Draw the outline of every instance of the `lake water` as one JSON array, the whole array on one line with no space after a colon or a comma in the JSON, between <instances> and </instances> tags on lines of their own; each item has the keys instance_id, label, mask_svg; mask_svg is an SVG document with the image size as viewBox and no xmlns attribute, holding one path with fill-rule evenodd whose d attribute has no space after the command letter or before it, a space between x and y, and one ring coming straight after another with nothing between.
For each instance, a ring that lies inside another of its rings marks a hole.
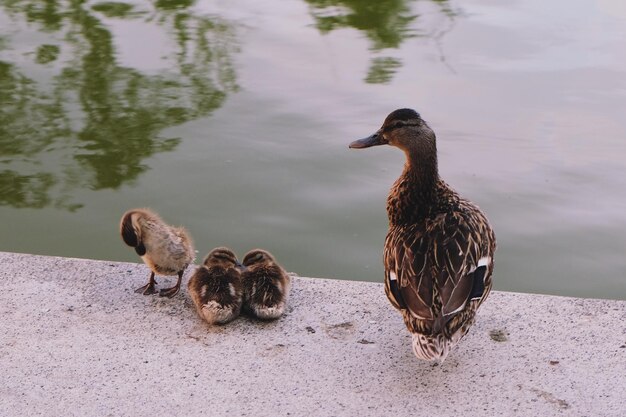
<instances>
[{"instance_id":1,"label":"lake water","mask_svg":"<svg viewBox=\"0 0 626 417\"><path fill-rule=\"evenodd\" d=\"M389 188L402 169L403 154L390 146L350 152L347 143L375 132L389 112L400 107L415 107L437 132L441 177L484 209L497 231L495 289L591 297L626 298L626 3L620 0L427 1L391 0L261 0L96 2L0 0L0 250L137 262L134 252L123 244L118 233L119 218L127 208L150 206L171 223L185 225L193 235L200 259L214 246L229 245L240 254L256 246L271 250L287 269L304 276L382 281L382 247L387 225L385 199Z\"/></svg>"}]
</instances>

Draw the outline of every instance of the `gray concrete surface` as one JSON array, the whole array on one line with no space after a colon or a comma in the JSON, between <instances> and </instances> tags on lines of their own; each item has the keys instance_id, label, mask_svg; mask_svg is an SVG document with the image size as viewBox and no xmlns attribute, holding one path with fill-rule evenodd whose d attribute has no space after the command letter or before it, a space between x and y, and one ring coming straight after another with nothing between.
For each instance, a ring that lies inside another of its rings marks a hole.
<instances>
[{"instance_id":1,"label":"gray concrete surface","mask_svg":"<svg viewBox=\"0 0 626 417\"><path fill-rule=\"evenodd\" d=\"M381 284L302 278L295 278L288 314L277 322L265 323L242 317L227 326L209 327L196 316L186 291L172 299L138 295L132 289L145 283L148 273L145 265L24 255L0 252L0 416L48 415L53 416L147 416L170 415L239 416L626 416L626 302L494 292L481 311L476 326L441 367L418 361L411 355L410 338L397 314L386 301Z\"/></svg>"}]
</instances>

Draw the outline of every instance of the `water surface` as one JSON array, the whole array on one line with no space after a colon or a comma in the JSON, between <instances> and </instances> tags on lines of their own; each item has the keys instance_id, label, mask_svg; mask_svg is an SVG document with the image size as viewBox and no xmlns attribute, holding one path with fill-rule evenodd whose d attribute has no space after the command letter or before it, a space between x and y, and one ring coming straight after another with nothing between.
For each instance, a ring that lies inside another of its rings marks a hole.
<instances>
[{"instance_id":1,"label":"water surface","mask_svg":"<svg viewBox=\"0 0 626 417\"><path fill-rule=\"evenodd\" d=\"M526 0L502 4L489 0L451 1L370 0L200 1L171 0L120 2L33 1L1 0L0 13L0 250L137 262L137 256L120 240L116 226L123 211L134 206L150 206L172 223L185 225L193 234L201 258L212 246L230 245L240 254L258 245L272 251L287 268L302 275L382 282L381 251L387 224L384 207L387 191L402 169L403 155L392 147L349 152L347 143L376 131L388 113L398 107L415 107L437 132L441 176L486 211L498 235L495 289L593 297L626 298L626 175L626 118L626 7L619 0L542 1Z\"/></svg>"}]
</instances>

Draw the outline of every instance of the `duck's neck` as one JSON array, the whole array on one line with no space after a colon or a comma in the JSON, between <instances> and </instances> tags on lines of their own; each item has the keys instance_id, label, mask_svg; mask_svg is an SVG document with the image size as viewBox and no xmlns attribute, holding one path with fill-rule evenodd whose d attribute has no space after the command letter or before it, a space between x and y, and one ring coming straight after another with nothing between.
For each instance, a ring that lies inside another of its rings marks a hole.
<instances>
[{"instance_id":1,"label":"duck's neck","mask_svg":"<svg viewBox=\"0 0 626 417\"><path fill-rule=\"evenodd\" d=\"M428 216L432 208L437 206L437 187L439 180L437 164L436 151L430 156L426 156L421 152L414 152L406 151L407 159L402 174L394 184L390 192L387 203L387 208L390 224L395 225L409 224L414 223Z\"/></svg>"}]
</instances>

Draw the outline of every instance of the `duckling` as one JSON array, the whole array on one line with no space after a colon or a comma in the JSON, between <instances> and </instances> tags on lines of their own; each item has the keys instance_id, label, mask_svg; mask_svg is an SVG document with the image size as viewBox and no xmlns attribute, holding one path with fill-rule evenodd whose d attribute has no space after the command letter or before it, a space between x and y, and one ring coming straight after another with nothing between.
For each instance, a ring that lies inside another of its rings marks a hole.
<instances>
[{"instance_id":1,"label":"duckling","mask_svg":"<svg viewBox=\"0 0 626 417\"><path fill-rule=\"evenodd\" d=\"M380 129L369 137L352 142L349 148L358 149L381 145L392 145L404 151L406 160L403 172L391 189L387 201L389 227L384 247L385 292L392 305L401 312L406 326L412 334L412 350L419 359L437 361L441 363L474 323L477 310L486 299L491 289L496 245L495 235L484 213L473 203L463 198L439 177L435 133L415 110L409 109L398 109L389 114Z\"/></svg>"},{"instance_id":2,"label":"duckling","mask_svg":"<svg viewBox=\"0 0 626 417\"><path fill-rule=\"evenodd\" d=\"M189 291L199 316L211 324L224 324L236 318L240 312L243 300L243 289L241 279L241 264L231 250L225 247L219 247L212 250L205 258L202 265L198 267L190 279L188 286Z\"/></svg>"},{"instance_id":3,"label":"duckling","mask_svg":"<svg viewBox=\"0 0 626 417\"><path fill-rule=\"evenodd\" d=\"M159 295L171 298L176 295L179 291L183 274L188 265L193 262L195 257L193 243L187 231L183 228L167 225L155 212L145 209L133 209L126 212L122 217L120 224L120 230L123 241L129 246L134 247L136 252L151 270L150 278L147 284L134 291L145 295L156 294L155 283L156 285L155 274L170 276L179 275L176 285L170 288L161 289Z\"/></svg>"},{"instance_id":4,"label":"duckling","mask_svg":"<svg viewBox=\"0 0 626 417\"><path fill-rule=\"evenodd\" d=\"M276 261L272 254L262 249L254 249L246 254L243 259L243 264L245 269L242 275L242 279L245 297L244 300L244 307L254 315L261 319L276 319L283 315L289 294L291 285L291 278L286 272Z\"/></svg>"}]
</instances>

